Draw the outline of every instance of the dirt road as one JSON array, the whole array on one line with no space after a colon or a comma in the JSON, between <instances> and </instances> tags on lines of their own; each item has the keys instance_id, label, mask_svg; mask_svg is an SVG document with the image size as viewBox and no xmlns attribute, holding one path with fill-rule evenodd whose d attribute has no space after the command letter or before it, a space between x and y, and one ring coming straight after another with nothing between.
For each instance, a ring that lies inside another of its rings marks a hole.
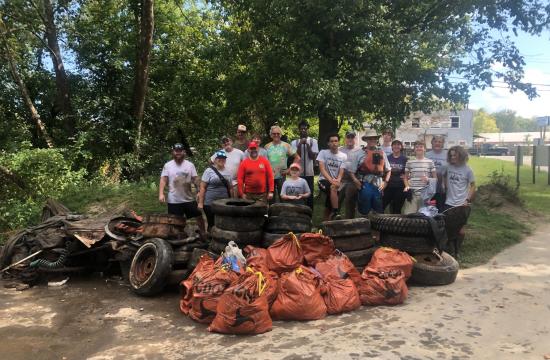
<instances>
[{"instance_id":1,"label":"dirt road","mask_svg":"<svg viewBox=\"0 0 550 360\"><path fill-rule=\"evenodd\" d=\"M154 299L138 298L117 282L98 279L72 280L62 288L37 287L23 292L0 288L0 356L4 359L210 359L351 359L368 358L393 359L543 359L550 351L550 225L544 225L522 243L503 252L486 265L462 271L456 283L445 287L413 287L405 304L394 307L362 308L355 312L314 322L274 322L274 330L264 335L241 337L207 333L206 326L195 323L179 314L177 293L169 293Z\"/></svg>"}]
</instances>

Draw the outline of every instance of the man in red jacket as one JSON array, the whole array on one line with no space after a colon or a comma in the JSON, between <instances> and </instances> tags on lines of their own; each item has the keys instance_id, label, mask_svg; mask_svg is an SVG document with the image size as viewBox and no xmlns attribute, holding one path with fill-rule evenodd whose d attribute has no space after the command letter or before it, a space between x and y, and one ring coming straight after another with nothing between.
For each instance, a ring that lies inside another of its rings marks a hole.
<instances>
[{"instance_id":1,"label":"man in red jacket","mask_svg":"<svg viewBox=\"0 0 550 360\"><path fill-rule=\"evenodd\" d=\"M274 182L273 172L269 161L264 157L259 157L258 146L255 142L249 142L248 149L249 157L243 160L240 165L237 173L238 193L241 198L265 202L273 198Z\"/></svg>"}]
</instances>

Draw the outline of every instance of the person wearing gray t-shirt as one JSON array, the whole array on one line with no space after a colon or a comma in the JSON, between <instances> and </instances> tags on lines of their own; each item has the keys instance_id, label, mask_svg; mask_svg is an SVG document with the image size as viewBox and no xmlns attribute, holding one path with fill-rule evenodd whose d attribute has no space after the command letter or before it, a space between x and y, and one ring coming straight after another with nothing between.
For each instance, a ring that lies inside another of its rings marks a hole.
<instances>
[{"instance_id":1,"label":"person wearing gray t-shirt","mask_svg":"<svg viewBox=\"0 0 550 360\"><path fill-rule=\"evenodd\" d=\"M475 194L475 178L472 170L466 163L469 156L461 146L455 146L449 149L448 157L449 163L444 174L444 180L446 195L445 210L452 207L470 204Z\"/></svg>"},{"instance_id":2,"label":"person wearing gray t-shirt","mask_svg":"<svg viewBox=\"0 0 550 360\"><path fill-rule=\"evenodd\" d=\"M311 197L311 191L309 186L307 182L304 178L299 177L301 170L301 166L296 163L292 163L289 169L290 175L291 177L286 179L282 186L281 195L281 199L285 202L300 205L306 205L307 199Z\"/></svg>"},{"instance_id":3,"label":"person wearing gray t-shirt","mask_svg":"<svg viewBox=\"0 0 550 360\"><path fill-rule=\"evenodd\" d=\"M435 135L431 141L432 149L426 152L426 158L432 160L436 168L437 180L436 194L432 197L436 202L439 212L443 211L443 209L445 202L445 194L443 180L443 175L447 166L447 152L444 148L445 142L445 137L442 135Z\"/></svg>"}]
</instances>

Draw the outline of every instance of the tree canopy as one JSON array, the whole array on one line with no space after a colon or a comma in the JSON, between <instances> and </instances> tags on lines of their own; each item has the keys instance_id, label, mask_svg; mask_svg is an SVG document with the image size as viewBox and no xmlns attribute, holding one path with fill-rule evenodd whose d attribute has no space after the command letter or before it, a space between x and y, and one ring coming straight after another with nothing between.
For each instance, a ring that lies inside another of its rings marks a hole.
<instances>
[{"instance_id":1,"label":"tree canopy","mask_svg":"<svg viewBox=\"0 0 550 360\"><path fill-rule=\"evenodd\" d=\"M47 147L46 135L51 137L51 146L70 149L76 166L85 167L91 175L100 169L115 168L125 177L136 177L157 172L169 144L184 135L200 156L211 151L222 133L233 134L236 124L242 123L263 134L271 124L289 125L306 118L319 123L319 138L344 126L359 127L366 120L378 126L397 126L412 110L428 112L444 107L459 107L467 103L469 89L491 87L493 80L505 81L512 91L523 91L530 97L537 96L533 85L522 82L524 59L513 44L514 34L520 31L537 34L549 25L550 4L537 0L493 2L481 0L463 1L430 0L406 1L306 0L302 1L228 0L199 1L191 0L158 1L146 0L14 0L0 2L2 59L12 58L13 68L5 61L0 62L0 151L11 153L22 149ZM37 119L44 125L41 131Z\"/></svg>"}]
</instances>

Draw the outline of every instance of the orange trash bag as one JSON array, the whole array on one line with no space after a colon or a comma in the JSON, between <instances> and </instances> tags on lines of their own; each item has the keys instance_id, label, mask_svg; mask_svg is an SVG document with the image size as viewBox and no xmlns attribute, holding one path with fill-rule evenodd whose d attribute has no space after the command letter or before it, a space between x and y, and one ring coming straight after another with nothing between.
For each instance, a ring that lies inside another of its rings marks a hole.
<instances>
[{"instance_id":1,"label":"orange trash bag","mask_svg":"<svg viewBox=\"0 0 550 360\"><path fill-rule=\"evenodd\" d=\"M322 235L322 233L303 233L300 237L299 241L301 246L304 257L308 265L313 266L320 261L324 261L334 253L335 249L333 241L330 237Z\"/></svg>"},{"instance_id":2,"label":"orange trash bag","mask_svg":"<svg viewBox=\"0 0 550 360\"><path fill-rule=\"evenodd\" d=\"M347 256L338 250L336 250L329 258L324 261L316 263L315 268L322 276L325 279L345 279L349 277L358 288L362 282L361 275Z\"/></svg>"},{"instance_id":3,"label":"orange trash bag","mask_svg":"<svg viewBox=\"0 0 550 360\"><path fill-rule=\"evenodd\" d=\"M407 280L411 275L414 263L414 259L410 255L405 252L395 249L387 247L381 247L375 251L368 265L368 267L381 271L388 271L393 269L397 269L401 270L404 274Z\"/></svg>"},{"instance_id":4,"label":"orange trash bag","mask_svg":"<svg viewBox=\"0 0 550 360\"><path fill-rule=\"evenodd\" d=\"M292 271L303 263L303 255L300 243L297 237L292 233L288 233L271 245L267 250L267 263L269 270L275 271L279 274L286 272Z\"/></svg>"},{"instance_id":5,"label":"orange trash bag","mask_svg":"<svg viewBox=\"0 0 550 360\"><path fill-rule=\"evenodd\" d=\"M255 247L251 245L247 245L243 250L244 255L245 253L246 262L247 266L252 266L261 267L267 269L267 250L263 248Z\"/></svg>"},{"instance_id":6,"label":"orange trash bag","mask_svg":"<svg viewBox=\"0 0 550 360\"><path fill-rule=\"evenodd\" d=\"M328 314L337 314L358 309L361 305L361 303L358 290L350 278L342 279L329 278L325 282L326 292L323 296L327 309Z\"/></svg>"},{"instance_id":7,"label":"orange trash bag","mask_svg":"<svg viewBox=\"0 0 550 360\"><path fill-rule=\"evenodd\" d=\"M205 273L213 270L215 265L214 260L210 256L206 255L202 255L200 258L198 263L192 273L184 280L180 283L181 287L180 309L183 314L188 315L191 308L191 302L193 294L193 279L197 278L199 279L203 277Z\"/></svg>"},{"instance_id":8,"label":"orange trash bag","mask_svg":"<svg viewBox=\"0 0 550 360\"><path fill-rule=\"evenodd\" d=\"M238 282L232 286L226 289L219 299L217 306L217 312L214 319L208 328L209 331L227 334L260 334L272 330L272 322L269 312L267 297L265 291L267 287L267 281L261 272L255 272L249 267L247 272L239 277Z\"/></svg>"},{"instance_id":9,"label":"orange trash bag","mask_svg":"<svg viewBox=\"0 0 550 360\"><path fill-rule=\"evenodd\" d=\"M189 311L189 316L194 320L201 323L209 323L214 319L219 298L223 294L224 290L233 284L238 280L239 274L230 269L228 265L221 266L217 265L213 268L201 273L201 277L197 276L193 277L191 307Z\"/></svg>"},{"instance_id":10,"label":"orange trash bag","mask_svg":"<svg viewBox=\"0 0 550 360\"><path fill-rule=\"evenodd\" d=\"M293 271L282 274L279 283L279 293L269 312L273 319L282 320L315 320L324 318L327 313L327 309L321 293L321 278L311 270L303 266L300 266Z\"/></svg>"},{"instance_id":11,"label":"orange trash bag","mask_svg":"<svg viewBox=\"0 0 550 360\"><path fill-rule=\"evenodd\" d=\"M405 276L401 270L397 269L386 271L381 271L368 267L364 269L362 276L363 280L363 284L359 289L360 300L363 305L394 305L403 303L407 297L408 293L408 289L405 280Z\"/></svg>"}]
</instances>

